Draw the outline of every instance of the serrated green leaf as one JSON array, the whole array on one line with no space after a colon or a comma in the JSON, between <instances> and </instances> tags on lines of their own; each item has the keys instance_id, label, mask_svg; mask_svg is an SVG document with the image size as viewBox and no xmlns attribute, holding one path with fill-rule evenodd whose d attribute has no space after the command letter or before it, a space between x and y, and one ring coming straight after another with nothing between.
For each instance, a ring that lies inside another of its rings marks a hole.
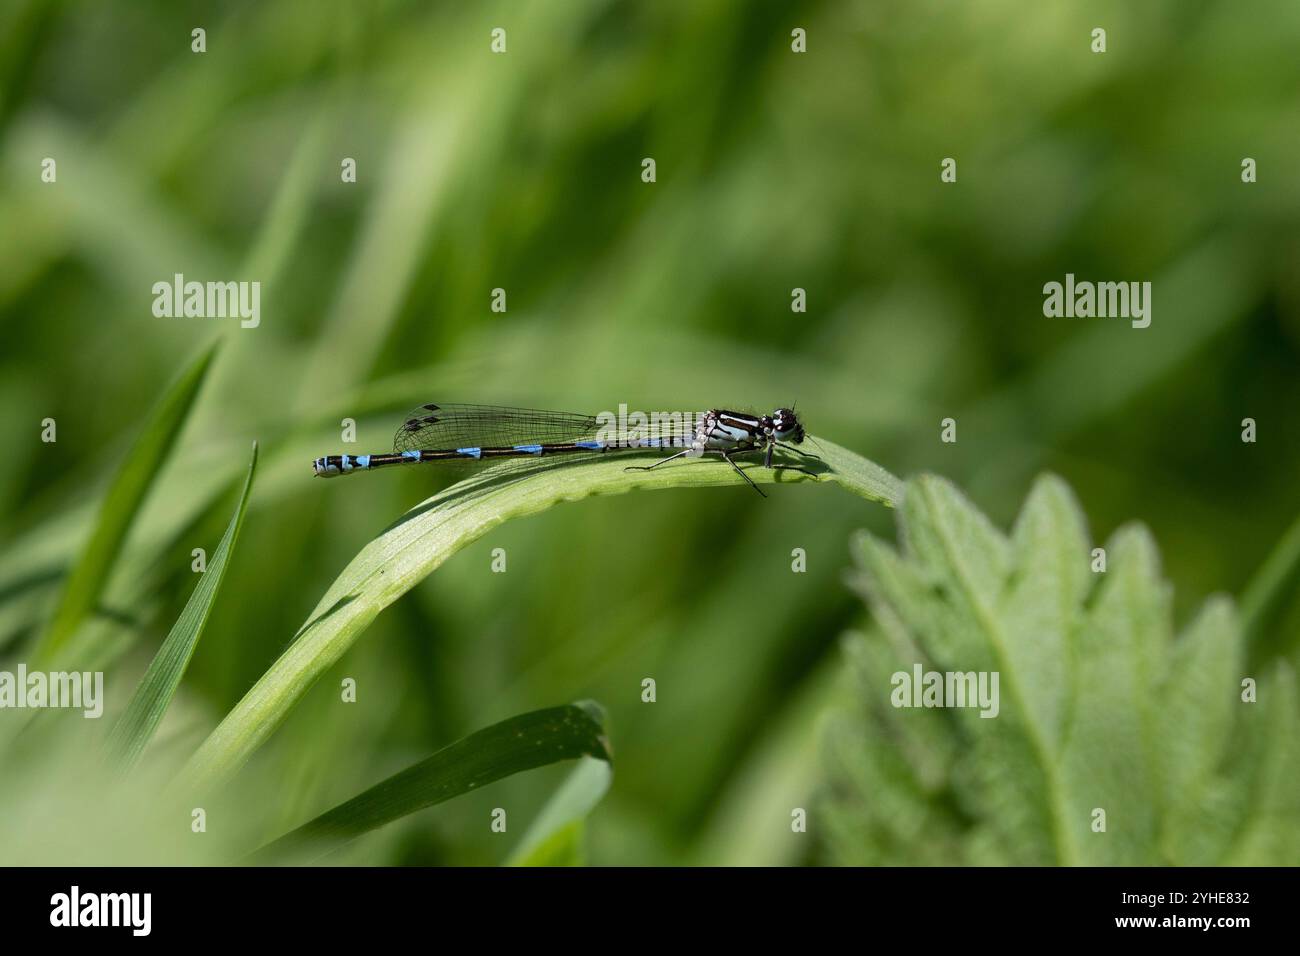
<instances>
[{"instance_id":1,"label":"serrated green leaf","mask_svg":"<svg viewBox=\"0 0 1300 956\"><path fill-rule=\"evenodd\" d=\"M1008 621L1006 651L1008 664L1022 675L1026 707L1032 720L1043 726L1045 743L1052 752L1059 752L1068 715L1065 705L1071 698L1068 664L1077 651L1076 638L1082 619L1082 603L1091 586L1086 525L1074 499L1064 482L1049 474L1035 483L1012 532L1015 564L1002 612Z\"/></svg>"},{"instance_id":2,"label":"serrated green leaf","mask_svg":"<svg viewBox=\"0 0 1300 956\"><path fill-rule=\"evenodd\" d=\"M1232 726L1233 709L1239 702L1240 648L1236 639L1240 630L1231 601L1221 596L1210 599L1174 646L1162 679L1160 717L1163 725L1158 736L1168 742L1165 757L1165 782L1168 797L1195 801L1195 789L1223 759Z\"/></svg>"},{"instance_id":3,"label":"serrated green leaf","mask_svg":"<svg viewBox=\"0 0 1300 956\"><path fill-rule=\"evenodd\" d=\"M908 485L903 511L911 557L938 586L929 602L939 610L929 644L940 648L939 671L999 673L1002 704L997 718L983 718L974 710L956 711L953 716L970 740L955 770L966 783L964 809L991 822L1012 863L1037 864L1071 856L1064 823L1065 807L1046 729L1028 719L1025 702L1032 697L1025 680L1013 666L1010 648L1022 642L1003 615L1003 599L1016 566L1010 543L950 483L927 475Z\"/></svg>"},{"instance_id":4,"label":"serrated green leaf","mask_svg":"<svg viewBox=\"0 0 1300 956\"><path fill-rule=\"evenodd\" d=\"M1231 601L1221 597L1209 600L1181 638L1176 641L1162 685L1159 738L1165 745L1164 801L1168 807L1162 829L1162 852L1167 859L1180 865L1212 865L1222 853L1232 829L1233 813L1222 805L1225 794L1214 773L1225 757L1233 724L1233 710L1238 705L1241 646L1236 639L1239 629Z\"/></svg>"},{"instance_id":5,"label":"serrated green leaf","mask_svg":"<svg viewBox=\"0 0 1300 956\"><path fill-rule=\"evenodd\" d=\"M850 721L843 719L832 725L827 752L861 792L870 793L873 818L879 822L873 838L882 846L898 849L909 846L922 847L927 855L948 844L960 832L960 816L935 798L949 785L951 768L957 757L946 715L936 709L911 712L920 719L904 720L884 695L862 694L854 706L855 721L869 725L870 750L864 751ZM905 651L884 641L866 641L859 635L846 641L846 649L861 687L889 688L892 674L912 667ZM939 857L919 858L913 862L939 863Z\"/></svg>"},{"instance_id":6,"label":"serrated green leaf","mask_svg":"<svg viewBox=\"0 0 1300 956\"><path fill-rule=\"evenodd\" d=\"M1141 525L1122 527L1106 546L1106 571L1095 573L1082 514L1065 483L1048 475L1037 482L1008 538L995 529L955 488L926 476L908 483L900 511L902 554L867 536L856 543L859 573L850 580L869 604L876 627L849 645L861 703L839 715L831 738L827 832L856 843L826 848L844 862L978 864L1043 863L1123 865L1265 863L1294 862L1300 834L1300 722L1288 671L1260 680L1260 704L1241 701L1245 639L1230 600L1211 599L1178 641L1173 638L1171 589L1161 577L1156 543ZM1001 684L997 717L981 718L976 707L896 708L889 705L891 674L918 666L943 671L997 670ZM1105 830L1094 827L1097 811L1105 812Z\"/></svg>"},{"instance_id":7,"label":"serrated green leaf","mask_svg":"<svg viewBox=\"0 0 1300 956\"><path fill-rule=\"evenodd\" d=\"M185 769L185 784L201 788L237 769L284 718L298 697L336 661L379 613L455 553L505 520L534 514L559 503L597 495L621 494L633 490L746 484L726 463L694 461L647 471L626 471L627 462L614 458L567 464L541 463L488 470L448 488L414 508L365 547L335 581L290 646L206 740ZM835 483L868 500L894 504L901 497L901 483L884 469L830 442L818 441L823 461L809 463L818 473L816 478L749 464L745 473L760 485Z\"/></svg>"},{"instance_id":8,"label":"serrated green leaf","mask_svg":"<svg viewBox=\"0 0 1300 956\"><path fill-rule=\"evenodd\" d=\"M564 760L591 757L607 764L611 760L602 711L595 703L583 702L536 711L513 717L469 735L273 841L254 854L253 860L260 863L288 857L318 856L366 832L511 775Z\"/></svg>"},{"instance_id":9,"label":"serrated green leaf","mask_svg":"<svg viewBox=\"0 0 1300 956\"><path fill-rule=\"evenodd\" d=\"M1274 669L1271 680L1259 683L1257 702L1240 705L1248 709L1249 723L1244 735L1251 759L1236 761L1229 772L1243 784L1231 796L1240 798L1240 803L1230 803L1240 821L1231 848L1222 860L1225 865L1256 865L1295 866L1300 853L1300 738L1297 728L1298 704L1294 673L1288 664L1283 663Z\"/></svg>"},{"instance_id":10,"label":"serrated green leaf","mask_svg":"<svg viewBox=\"0 0 1300 956\"><path fill-rule=\"evenodd\" d=\"M218 546L180 615L152 661L123 714L110 735L108 748L124 770L134 764L146 747L177 689L214 605L243 521L257 465L257 444L254 442L247 474L235 511Z\"/></svg>"},{"instance_id":11,"label":"serrated green leaf","mask_svg":"<svg viewBox=\"0 0 1300 956\"><path fill-rule=\"evenodd\" d=\"M35 659L44 667L61 651L100 597L131 526L150 488L176 442L218 348L219 341L206 348L168 390L145 424L108 490L88 541L70 572L55 611L34 652Z\"/></svg>"},{"instance_id":12,"label":"serrated green leaf","mask_svg":"<svg viewBox=\"0 0 1300 956\"><path fill-rule=\"evenodd\" d=\"M1062 761L1069 796L1068 825L1083 862L1098 865L1132 865L1155 859L1159 802L1153 795L1162 789L1158 775L1160 757L1156 734L1156 683L1171 642L1170 608L1160 579L1154 543L1144 528L1130 526L1120 529L1107 547L1108 567L1081 631L1074 663L1076 670L1071 728ZM1107 834L1091 833L1091 815L1097 808L1106 811Z\"/></svg>"}]
</instances>

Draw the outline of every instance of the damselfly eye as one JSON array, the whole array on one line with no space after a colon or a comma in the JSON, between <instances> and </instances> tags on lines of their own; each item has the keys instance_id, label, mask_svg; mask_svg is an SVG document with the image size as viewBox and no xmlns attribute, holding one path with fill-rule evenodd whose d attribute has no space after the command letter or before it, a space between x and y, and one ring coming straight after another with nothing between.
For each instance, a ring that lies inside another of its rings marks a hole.
<instances>
[{"instance_id":1,"label":"damselfly eye","mask_svg":"<svg viewBox=\"0 0 1300 956\"><path fill-rule=\"evenodd\" d=\"M797 442L801 442L803 438L803 430L793 410L785 408L776 410L771 417L776 437L781 440L791 439Z\"/></svg>"}]
</instances>

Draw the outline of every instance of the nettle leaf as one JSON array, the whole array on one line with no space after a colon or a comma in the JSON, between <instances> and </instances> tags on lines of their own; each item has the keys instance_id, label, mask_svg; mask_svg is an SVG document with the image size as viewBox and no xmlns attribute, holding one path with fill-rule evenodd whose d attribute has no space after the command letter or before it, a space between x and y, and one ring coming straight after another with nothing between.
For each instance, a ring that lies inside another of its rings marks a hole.
<instances>
[{"instance_id":1,"label":"nettle leaf","mask_svg":"<svg viewBox=\"0 0 1300 956\"><path fill-rule=\"evenodd\" d=\"M1174 637L1171 588L1162 580L1156 544L1141 525L1121 527L1106 545L1107 569L1094 573L1085 519L1067 485L1051 475L1038 480L1009 535L1002 534L948 482L927 475L908 482L900 512L900 549L865 534L854 543L857 568L849 581L871 608L872 629L846 638L854 688L853 702L830 724L827 849L839 861L858 864L1182 865L1293 863L1300 853L1300 721L1292 675L1284 667L1262 674L1244 674L1245 636L1230 599L1211 598L1179 637ZM997 674L996 706L895 706L895 688L912 682L919 672L985 673L986 688ZM1258 703L1243 702L1241 681L1248 676L1259 680ZM1104 810L1104 832L1094 825Z\"/></svg>"}]
</instances>

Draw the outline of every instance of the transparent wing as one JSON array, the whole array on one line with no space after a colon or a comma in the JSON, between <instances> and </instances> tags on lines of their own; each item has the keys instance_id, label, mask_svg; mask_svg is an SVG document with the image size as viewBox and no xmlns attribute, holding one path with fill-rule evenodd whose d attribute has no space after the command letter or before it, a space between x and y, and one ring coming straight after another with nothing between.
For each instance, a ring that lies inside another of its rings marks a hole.
<instances>
[{"instance_id":1,"label":"transparent wing","mask_svg":"<svg viewBox=\"0 0 1300 956\"><path fill-rule=\"evenodd\" d=\"M515 445L559 443L587 440L600 440L611 443L630 444L647 439L694 435L700 413L631 413L620 423L612 415L599 417L590 415L498 406L429 403L417 407L406 415L394 438L394 451L453 449L467 447L507 447Z\"/></svg>"},{"instance_id":2,"label":"transparent wing","mask_svg":"<svg viewBox=\"0 0 1300 956\"><path fill-rule=\"evenodd\" d=\"M405 417L394 437L394 451L399 452L414 450L442 450L469 447L506 447L523 444L563 443L595 438L597 427L597 417L583 414L484 405L428 403L415 408Z\"/></svg>"}]
</instances>

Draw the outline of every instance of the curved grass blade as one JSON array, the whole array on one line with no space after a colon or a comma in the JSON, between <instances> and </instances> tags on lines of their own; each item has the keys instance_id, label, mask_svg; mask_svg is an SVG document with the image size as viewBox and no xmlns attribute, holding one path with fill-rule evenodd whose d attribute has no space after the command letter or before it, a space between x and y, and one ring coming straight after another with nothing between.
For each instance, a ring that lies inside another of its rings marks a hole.
<instances>
[{"instance_id":1,"label":"curved grass blade","mask_svg":"<svg viewBox=\"0 0 1300 956\"><path fill-rule=\"evenodd\" d=\"M601 707L591 702L582 702L518 715L471 734L281 837L255 852L249 862L267 863L278 857L316 857L370 830L511 775L564 760L591 756L607 766L611 759Z\"/></svg>"},{"instance_id":2,"label":"curved grass blade","mask_svg":"<svg viewBox=\"0 0 1300 956\"><path fill-rule=\"evenodd\" d=\"M214 604L241 528L256 470L258 449L254 442L247 473L237 506L212 558L173 627L154 658L109 738L109 749L114 759L126 770L136 762L154 733L178 687Z\"/></svg>"},{"instance_id":3,"label":"curved grass blade","mask_svg":"<svg viewBox=\"0 0 1300 956\"><path fill-rule=\"evenodd\" d=\"M507 519L535 514L561 502L640 489L743 485L745 480L722 462L692 462L645 471L626 471L627 460L592 460L568 465L542 463L504 470L490 469L450 487L417 506L364 547L330 587L292 643L199 748L183 772L182 785L205 788L236 770L281 722L300 695L344 654L374 618L451 556ZM771 484L836 483L861 497L893 506L902 499L902 483L885 469L825 439L822 462L801 462L818 472L815 478L746 464L746 471L755 482ZM754 501L754 507L768 507L776 502Z\"/></svg>"},{"instance_id":4,"label":"curved grass blade","mask_svg":"<svg viewBox=\"0 0 1300 956\"><path fill-rule=\"evenodd\" d=\"M1269 627L1288 606L1288 602L1294 598L1300 578L1300 518L1297 518L1274 547L1263 564L1251 579L1240 599L1241 615L1244 629L1252 643L1252 651L1257 657L1269 653L1281 655L1287 653L1295 643L1295 637L1286 638L1281 633L1273 633Z\"/></svg>"},{"instance_id":5,"label":"curved grass blade","mask_svg":"<svg viewBox=\"0 0 1300 956\"><path fill-rule=\"evenodd\" d=\"M70 572L55 612L33 654L39 666L48 664L65 645L99 599L130 528L154 480L168 456L190 411L219 345L214 341L169 389L148 420L106 494L90 538Z\"/></svg>"},{"instance_id":6,"label":"curved grass blade","mask_svg":"<svg viewBox=\"0 0 1300 956\"><path fill-rule=\"evenodd\" d=\"M582 840L585 819L607 792L612 778L612 767L608 761L584 757L546 804L537 818L525 833L518 846L507 861L509 866L579 866L585 863Z\"/></svg>"}]
</instances>

